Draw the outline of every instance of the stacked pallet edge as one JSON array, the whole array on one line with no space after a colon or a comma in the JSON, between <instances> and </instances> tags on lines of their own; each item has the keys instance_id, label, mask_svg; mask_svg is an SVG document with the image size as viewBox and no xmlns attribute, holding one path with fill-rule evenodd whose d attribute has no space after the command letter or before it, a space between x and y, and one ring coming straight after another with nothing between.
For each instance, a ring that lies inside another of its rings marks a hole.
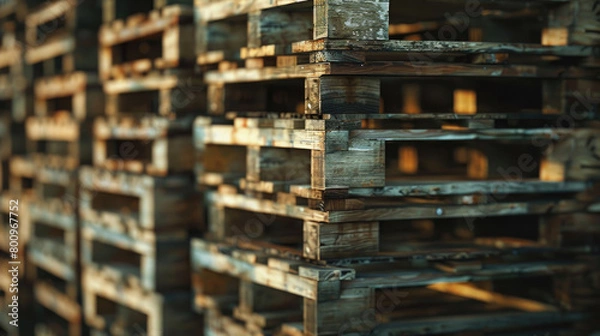
<instances>
[{"instance_id":1,"label":"stacked pallet edge","mask_svg":"<svg viewBox=\"0 0 600 336\"><path fill-rule=\"evenodd\" d=\"M574 5L591 10L593 3L495 2L306 1L280 2L196 1L197 60L207 87L207 112L212 115L196 118L193 137L197 152L196 181L205 194L207 234L191 242L196 310L204 314L206 335L509 335L591 334L597 328L598 262L598 195L594 180L598 179L597 68L593 50L598 41L595 18L572 10Z\"/></svg>"}]
</instances>

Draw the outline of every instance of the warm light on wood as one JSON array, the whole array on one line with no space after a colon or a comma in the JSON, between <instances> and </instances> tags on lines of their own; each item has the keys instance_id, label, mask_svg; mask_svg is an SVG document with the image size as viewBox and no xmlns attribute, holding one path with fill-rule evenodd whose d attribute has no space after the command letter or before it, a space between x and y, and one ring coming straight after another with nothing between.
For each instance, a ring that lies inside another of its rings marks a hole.
<instances>
[{"instance_id":1,"label":"warm light on wood","mask_svg":"<svg viewBox=\"0 0 600 336\"><path fill-rule=\"evenodd\" d=\"M403 111L408 114L417 114L421 113L420 98L420 87L415 84L408 84L403 86L402 90L403 98Z\"/></svg>"},{"instance_id":2,"label":"warm light on wood","mask_svg":"<svg viewBox=\"0 0 600 336\"><path fill-rule=\"evenodd\" d=\"M471 90L454 90L454 112L458 114L477 114L477 95L475 91Z\"/></svg>"},{"instance_id":3,"label":"warm light on wood","mask_svg":"<svg viewBox=\"0 0 600 336\"><path fill-rule=\"evenodd\" d=\"M403 173L409 174L413 174L417 173L418 169L418 152L416 147L410 146L399 147L398 169Z\"/></svg>"},{"instance_id":4,"label":"warm light on wood","mask_svg":"<svg viewBox=\"0 0 600 336\"><path fill-rule=\"evenodd\" d=\"M560 182L564 181L565 175L565 168L563 163L559 162L555 162L545 159L541 160L540 173L540 178L542 181L553 182Z\"/></svg>"},{"instance_id":5,"label":"warm light on wood","mask_svg":"<svg viewBox=\"0 0 600 336\"><path fill-rule=\"evenodd\" d=\"M555 311L558 309L550 305L531 300L506 295L477 288L469 284L464 284L441 283L428 286L429 289L435 290L441 292L468 298L484 302L497 304L525 311L534 312L551 311Z\"/></svg>"},{"instance_id":6,"label":"warm light on wood","mask_svg":"<svg viewBox=\"0 0 600 336\"><path fill-rule=\"evenodd\" d=\"M483 153L477 150L470 150L468 156L468 177L476 179L484 179L488 177L488 160L487 156Z\"/></svg>"},{"instance_id":7,"label":"warm light on wood","mask_svg":"<svg viewBox=\"0 0 600 336\"><path fill-rule=\"evenodd\" d=\"M568 32L567 28L560 27L558 28L545 28L542 32L542 45L549 46L564 46L568 44Z\"/></svg>"}]
</instances>

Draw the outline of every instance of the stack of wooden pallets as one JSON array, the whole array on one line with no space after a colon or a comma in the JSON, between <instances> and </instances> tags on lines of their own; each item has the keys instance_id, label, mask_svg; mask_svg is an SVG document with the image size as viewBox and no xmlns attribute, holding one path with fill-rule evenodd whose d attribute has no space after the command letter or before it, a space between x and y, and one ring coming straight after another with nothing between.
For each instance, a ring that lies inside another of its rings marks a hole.
<instances>
[{"instance_id":1,"label":"stack of wooden pallets","mask_svg":"<svg viewBox=\"0 0 600 336\"><path fill-rule=\"evenodd\" d=\"M207 109L214 117L198 117L193 128L198 155L197 182L207 190L208 233L204 239L194 239L191 244L195 309L204 314L207 335L411 335L415 334L472 335L588 335L597 329L600 288L599 275L600 201L596 181L600 176L597 61L593 46L599 43L597 4L589 0L512 2L482 1L282 1L196 0L197 59L208 87Z\"/></svg>"},{"instance_id":2,"label":"stack of wooden pallets","mask_svg":"<svg viewBox=\"0 0 600 336\"><path fill-rule=\"evenodd\" d=\"M204 109L205 101L202 97L201 79L194 76L193 8L190 1L149 1L143 2L104 0L103 5L103 23L99 35L100 50L99 71L106 97L106 113L94 122L93 167L82 167L80 174L81 192L80 209L82 233L81 237L85 317L93 335L190 335L201 329L202 322L191 311L189 241L189 232L199 229L202 221L201 200L193 185L193 155L192 126L194 115Z\"/></svg>"},{"instance_id":3,"label":"stack of wooden pallets","mask_svg":"<svg viewBox=\"0 0 600 336\"><path fill-rule=\"evenodd\" d=\"M17 183L19 176L13 176L10 171L10 158L24 153L25 147L24 120L31 111L30 97L31 81L29 69L22 58L24 49L23 40L27 6L26 2L4 1L0 6L0 198L2 223L0 227L0 262L4 271L0 274L0 334L5 335L27 335L32 330L15 318L31 319L31 315L26 313L30 310L30 289L26 281L25 260L26 245L28 241L27 192L22 192L25 188ZM16 296L19 300L12 300Z\"/></svg>"},{"instance_id":4,"label":"stack of wooden pallets","mask_svg":"<svg viewBox=\"0 0 600 336\"><path fill-rule=\"evenodd\" d=\"M28 248L28 268L34 280L35 332L39 335L81 335L85 332L82 313L79 256L78 184L77 177L80 164L91 163L91 129L93 117L103 112L103 97L97 74L98 64L97 34L101 19L97 14L101 8L95 1L79 2L68 0L42 2L29 10L26 20L25 40L26 44L25 60L31 66L34 78L34 116L27 119L25 128L27 140L27 156L16 160L11 168L16 171L27 171L32 182L33 196L27 207L31 224L31 241Z\"/></svg>"}]
</instances>

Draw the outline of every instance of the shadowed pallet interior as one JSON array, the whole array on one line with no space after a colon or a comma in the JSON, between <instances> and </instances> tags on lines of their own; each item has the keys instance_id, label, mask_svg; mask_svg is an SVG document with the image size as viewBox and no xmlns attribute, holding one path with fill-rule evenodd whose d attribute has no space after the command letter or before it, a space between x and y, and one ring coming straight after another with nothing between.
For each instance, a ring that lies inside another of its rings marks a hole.
<instances>
[{"instance_id":1,"label":"shadowed pallet interior","mask_svg":"<svg viewBox=\"0 0 600 336\"><path fill-rule=\"evenodd\" d=\"M155 0L142 3L131 3L126 1L110 0L102 0L102 4L103 22L105 23L118 22L137 14L142 14L158 12L166 7L181 7L185 8L193 6L193 0Z\"/></svg>"},{"instance_id":2,"label":"shadowed pallet interior","mask_svg":"<svg viewBox=\"0 0 600 336\"><path fill-rule=\"evenodd\" d=\"M104 91L106 95L106 115L112 116L133 114L142 115L158 115L168 117L180 117L188 115L194 115L206 108L206 90L201 79L196 76L189 70L174 70L170 69L159 72L153 71L142 77L131 77L106 81L104 83Z\"/></svg>"},{"instance_id":3,"label":"shadowed pallet interior","mask_svg":"<svg viewBox=\"0 0 600 336\"><path fill-rule=\"evenodd\" d=\"M593 0L551 2L537 1L528 3L483 1L426 1L410 5L401 1L371 1L352 4L337 0L314 1L282 1L275 3L267 1L257 1L250 3L237 0L212 1L196 0L196 31L198 64L210 64L225 61L237 61L246 54L272 55L284 55L300 43L310 43L318 39L382 41L439 41L443 43L460 41L481 42L496 42L498 46L521 43L532 45L562 46L574 44L594 45L600 37L595 28L598 15Z\"/></svg>"},{"instance_id":4,"label":"shadowed pallet interior","mask_svg":"<svg viewBox=\"0 0 600 336\"><path fill-rule=\"evenodd\" d=\"M27 145L29 155L39 158L46 158L46 161L59 163L67 169L76 169L82 164L87 164L91 162L92 138L91 140L92 126L90 121L79 122L69 117L66 111L61 111L50 117L31 117L27 119L26 125Z\"/></svg>"},{"instance_id":5,"label":"shadowed pallet interior","mask_svg":"<svg viewBox=\"0 0 600 336\"><path fill-rule=\"evenodd\" d=\"M129 287L112 282L110 278L92 269L85 268L83 277L85 312L86 321L91 328L102 331L111 335L129 335L138 333L154 336L162 335L168 332L176 334L188 334L199 331L203 322L189 311L191 303L191 296L189 292L171 292L167 294L160 294Z\"/></svg>"},{"instance_id":6,"label":"shadowed pallet interior","mask_svg":"<svg viewBox=\"0 0 600 336\"><path fill-rule=\"evenodd\" d=\"M102 91L96 74L78 71L70 74L42 78L35 81L35 116L48 118L63 114L68 116L72 119L80 122L91 119L104 113L104 104Z\"/></svg>"},{"instance_id":7,"label":"shadowed pallet interior","mask_svg":"<svg viewBox=\"0 0 600 336\"><path fill-rule=\"evenodd\" d=\"M242 196L235 201L227 196L209 194L207 200L209 211L207 237L228 241L241 245L258 246L273 250L277 254L289 254L312 259L323 260L364 255L402 255L420 247L425 247L453 253L472 244L483 246L520 245L543 249L547 246L562 246L581 251L596 251L594 243L598 238L598 225L585 225L589 221L594 222L598 220L598 213L587 214L583 211L592 211L598 203L581 207L575 202L568 202L569 197L564 195L554 201L541 199L539 195L531 194L524 196L538 198L540 202L531 202L506 199L499 195L497 201L458 205L438 204L421 199L403 202L379 201L384 205L358 210L335 211L309 210L302 206L293 206L289 204L277 204ZM570 214L577 210L580 214ZM344 218L338 220L338 215ZM436 247L436 242L442 244Z\"/></svg>"},{"instance_id":8,"label":"shadowed pallet interior","mask_svg":"<svg viewBox=\"0 0 600 336\"><path fill-rule=\"evenodd\" d=\"M586 180L598 176L598 162L595 144L599 138L595 129L568 130L559 128L523 129L478 129L474 130L448 129L435 130L403 129L360 129L360 123L349 123L345 128L325 120L291 120L286 124L267 119L236 119L233 125L212 125L210 119L200 117L195 121L195 147L208 159L199 161L203 167L196 168L201 183L219 183L226 178L232 179L243 178L245 188L272 193L292 189L294 185L310 184L313 189L375 188L391 186L398 182L414 181L416 177L432 180L504 180L509 181L529 179L540 181L555 181Z\"/></svg>"},{"instance_id":9,"label":"shadowed pallet interior","mask_svg":"<svg viewBox=\"0 0 600 336\"><path fill-rule=\"evenodd\" d=\"M147 15L142 13L127 17L126 22L119 20L104 24L100 30L99 37L101 47L100 56L100 77L105 80L112 78L122 78L132 76L139 76L154 70L187 66L194 64L194 28L192 20L192 7L176 6L168 6L160 10L152 11Z\"/></svg>"},{"instance_id":10,"label":"shadowed pallet interior","mask_svg":"<svg viewBox=\"0 0 600 336\"><path fill-rule=\"evenodd\" d=\"M129 117L108 117L110 118L97 119L94 126L94 166L112 170L123 170L136 173L145 173L158 176L165 176L171 173L183 173L193 171L194 158L188 155L193 149L191 130L192 118L169 121L158 117L145 117L141 118Z\"/></svg>"},{"instance_id":11,"label":"shadowed pallet interior","mask_svg":"<svg viewBox=\"0 0 600 336\"><path fill-rule=\"evenodd\" d=\"M134 236L136 231L155 230L164 232L182 230L186 230L200 223L201 210L199 205L199 194L195 191L189 175L174 175L166 177L154 177L146 175L136 175L123 172L115 172L83 166L80 170L80 214L83 220L101 223L118 231L125 231Z\"/></svg>"},{"instance_id":12,"label":"shadowed pallet interior","mask_svg":"<svg viewBox=\"0 0 600 336\"><path fill-rule=\"evenodd\" d=\"M230 69L219 71L208 71L205 76L208 88L208 112L212 114L223 114L227 112L251 112L296 113L310 115L340 114L453 113L459 114L532 112L537 113L577 113L577 120L585 119L588 114L597 111L598 99L591 93L597 90L598 84L592 80L595 69L568 65L521 64L481 65L436 62L418 63L402 61L374 61L372 62L344 63L327 62L276 67Z\"/></svg>"},{"instance_id":13,"label":"shadowed pallet interior","mask_svg":"<svg viewBox=\"0 0 600 336\"><path fill-rule=\"evenodd\" d=\"M112 231L96 224L84 220L82 224L82 263L87 270L94 270L102 274L116 284L123 284L129 287L149 291L164 292L189 288L189 278L184 276L173 276L177 274L189 274L189 251L187 247L189 243L186 232L162 233L145 232L139 235L131 236L125 233Z\"/></svg>"}]
</instances>

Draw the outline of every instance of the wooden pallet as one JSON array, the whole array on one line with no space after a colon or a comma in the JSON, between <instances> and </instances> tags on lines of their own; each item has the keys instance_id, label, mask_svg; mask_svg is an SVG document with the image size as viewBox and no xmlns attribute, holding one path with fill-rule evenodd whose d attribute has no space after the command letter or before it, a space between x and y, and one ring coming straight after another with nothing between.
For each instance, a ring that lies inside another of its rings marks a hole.
<instances>
[{"instance_id":1,"label":"wooden pallet","mask_svg":"<svg viewBox=\"0 0 600 336\"><path fill-rule=\"evenodd\" d=\"M34 66L34 73L36 77L49 76L77 71L93 70L97 69L98 54L96 32L100 24L101 18L97 13L100 9L96 2L84 3L80 4L71 0L55 0L39 6L30 12L26 19L25 41L28 47L25 54L26 61Z\"/></svg>"},{"instance_id":2,"label":"wooden pallet","mask_svg":"<svg viewBox=\"0 0 600 336\"><path fill-rule=\"evenodd\" d=\"M68 117L66 112L60 112L52 117L31 117L27 119L26 125L27 145L29 155L34 156L39 159L45 157L49 161L57 161L59 165L66 169L75 169L82 164L88 164L92 162L92 121L80 122Z\"/></svg>"},{"instance_id":3,"label":"wooden pallet","mask_svg":"<svg viewBox=\"0 0 600 336\"><path fill-rule=\"evenodd\" d=\"M186 175L176 175L165 177L153 177L146 175L137 175L121 172L115 172L83 166L80 170L80 213L82 220L101 224L111 228L118 232L127 232L128 235L133 236L146 230L167 231L184 231L202 225L201 220L200 199L191 182L191 177Z\"/></svg>"},{"instance_id":4,"label":"wooden pallet","mask_svg":"<svg viewBox=\"0 0 600 336\"><path fill-rule=\"evenodd\" d=\"M212 114L223 114L227 112L295 112L308 115L347 114L454 113L464 115L499 112L525 112L579 114L572 119L581 120L589 112L597 111L598 99L591 93L598 90L598 82L592 78L596 71L590 68L573 66L534 64L487 64L482 65L459 62L418 62L389 60L352 63L322 62L318 63L271 65L209 71L204 74L208 89L208 112ZM403 94L397 93L400 86Z\"/></svg>"},{"instance_id":5,"label":"wooden pallet","mask_svg":"<svg viewBox=\"0 0 600 336\"><path fill-rule=\"evenodd\" d=\"M147 117L143 118L123 117L97 118L94 127L94 166L112 170L124 170L135 173L145 173L157 176L165 176L169 174L191 172L194 166L194 157L188 154L193 152L192 129L192 118L171 120L161 117Z\"/></svg>"},{"instance_id":6,"label":"wooden pallet","mask_svg":"<svg viewBox=\"0 0 600 336\"><path fill-rule=\"evenodd\" d=\"M82 263L86 269L95 271L103 274L113 282L146 291L163 292L178 290L189 290L189 240L186 232L165 233L141 232L135 235L130 235L126 232L120 232L106 228L105 226L84 220L82 224L82 237L81 241L82 255Z\"/></svg>"},{"instance_id":7,"label":"wooden pallet","mask_svg":"<svg viewBox=\"0 0 600 336\"><path fill-rule=\"evenodd\" d=\"M36 317L34 325L36 335L57 335L79 336L84 334L83 327L83 319L81 306L79 303L47 283L41 282L37 282L34 286L34 295L35 313Z\"/></svg>"},{"instance_id":8,"label":"wooden pallet","mask_svg":"<svg viewBox=\"0 0 600 336\"><path fill-rule=\"evenodd\" d=\"M16 28L14 22L6 22L2 24L0 46L0 101L4 109L11 112L14 121L22 122L29 113L29 105L27 99L27 83L30 75L29 69L24 63L22 59L22 47L19 43L15 30Z\"/></svg>"},{"instance_id":9,"label":"wooden pallet","mask_svg":"<svg viewBox=\"0 0 600 336\"><path fill-rule=\"evenodd\" d=\"M137 78L128 78L111 80L104 83L104 91L106 95L106 115L112 116L133 114L142 115L159 115L173 118L188 115L197 115L206 109L206 91L202 80L191 71L187 70L180 70L168 69L160 72L152 71L145 76Z\"/></svg>"},{"instance_id":10,"label":"wooden pallet","mask_svg":"<svg viewBox=\"0 0 600 336\"><path fill-rule=\"evenodd\" d=\"M560 323L570 318L560 319L555 323L550 322L552 317L540 313L537 317L532 313L511 314L507 313L495 313L481 314L482 315L462 316L458 313L446 318L429 318L419 319L416 323L404 328L389 328L393 329L389 335L402 335L409 334L413 335L438 334L444 330L474 329L473 334L484 336L515 336L542 335L551 336L584 335L580 330L574 330L578 323ZM249 325L243 320L238 319L232 316L209 310L205 315L205 335L222 336L305 336L302 323L296 322L283 323L274 331L267 329L260 330L256 325ZM493 324L491 331L483 331L479 329L486 329L486 323L491 320L503 319L510 320L520 320L519 325L523 323L522 321L533 316L535 320L531 321L531 325L539 325L539 327L526 326L503 332L497 329L506 329L510 322L503 328L497 323ZM437 325L441 324L446 325L432 333L428 332L427 324ZM471 327L461 326L445 327L454 321L458 323L472 323ZM259 317L264 319L263 315L272 318L273 314L264 313ZM493 310L495 306L491 305L482 309ZM374 325L371 320L367 320L366 325ZM360 333L348 332L346 334L361 335ZM468 305L469 301L461 303L463 307ZM477 324L477 319L483 320L482 324ZM472 306L477 306L479 303L473 301ZM450 297L446 301L456 300ZM443 306L448 304L444 301ZM398 334L394 333L397 329ZM380 332L389 332L385 330Z\"/></svg>"},{"instance_id":11,"label":"wooden pallet","mask_svg":"<svg viewBox=\"0 0 600 336\"><path fill-rule=\"evenodd\" d=\"M32 109L31 96L26 87L28 82L22 77L15 77L8 75L0 75L0 103L5 106L7 106L6 110L11 111L13 120L17 122L23 122L27 116L31 114Z\"/></svg>"},{"instance_id":12,"label":"wooden pallet","mask_svg":"<svg viewBox=\"0 0 600 336\"><path fill-rule=\"evenodd\" d=\"M147 14L141 13L128 17L126 21L120 20L104 24L99 32L100 50L100 77L104 80L131 77L138 77L144 75L152 70L160 70L170 68L193 68L195 55L194 50L194 29L192 17L193 13L192 8L176 5L152 11Z\"/></svg>"},{"instance_id":13,"label":"wooden pallet","mask_svg":"<svg viewBox=\"0 0 600 336\"><path fill-rule=\"evenodd\" d=\"M201 183L220 182L228 177L232 179L245 177L245 188L257 191L270 192L307 189L298 185L309 185L315 190L392 187L395 183L413 181L417 178L433 180L503 180L508 181L528 179L539 181L585 181L598 176L598 162L593 143L599 138L597 129L568 130L555 128L523 129L477 129L473 130L453 129L430 130L416 129L361 129L361 121L340 122L329 120L302 120L236 119L233 125L213 125L209 118L199 117L195 124L195 143L204 167L198 178ZM399 196L379 190L378 196ZM223 178L213 178L214 174Z\"/></svg>"},{"instance_id":14,"label":"wooden pallet","mask_svg":"<svg viewBox=\"0 0 600 336\"><path fill-rule=\"evenodd\" d=\"M485 1L466 5L461 1L443 2L426 1L410 5L398 1L384 2L375 1L350 3L332 0L323 2L307 1L258 2L248 3L237 0L209 1L196 0L197 50L199 64L209 64L224 61L235 61L248 55L270 55L286 55L302 44L322 44L323 39L340 40L341 44L357 41L369 41L363 45L381 45L424 40L441 44L466 41L472 42L471 46L482 47L492 45L498 48L498 54L505 54L507 50L521 49L523 42L534 48L540 45L563 46L572 44L595 45L600 37L593 29L597 29L597 13L592 0L568 1L550 4L539 1L522 4ZM492 44L480 44L481 41L504 42ZM540 23L547 17L546 25Z\"/></svg>"},{"instance_id":15,"label":"wooden pallet","mask_svg":"<svg viewBox=\"0 0 600 336\"><path fill-rule=\"evenodd\" d=\"M97 330L96 335L146 335L150 336L169 335L191 335L200 331L202 322L200 318L193 315L190 309L191 305L191 294L187 292L175 292L160 294L122 286L113 282L102 273L86 268L83 275L84 297L84 308L86 321L90 328Z\"/></svg>"},{"instance_id":16,"label":"wooden pallet","mask_svg":"<svg viewBox=\"0 0 600 336\"><path fill-rule=\"evenodd\" d=\"M414 242L430 242L436 239L496 245L509 244L521 244L533 247L565 246L582 250L596 250L593 243L598 237L600 227L586 223L598 221L597 209L598 201L592 204L572 199L570 195L548 195L534 194L517 196L508 194L500 195L493 201L477 201L477 195L457 199L441 197L439 202L429 198L407 198L403 199L361 198L338 199L319 203L310 201L296 204L284 201L285 195L279 194L277 200L227 192L221 188L219 192L210 192L207 197L208 215L208 237L241 245L248 244L262 246L277 254L283 253L318 260L328 260L344 257L366 255L402 255L405 248ZM334 210L327 210L326 206L331 206Z\"/></svg>"},{"instance_id":17,"label":"wooden pallet","mask_svg":"<svg viewBox=\"0 0 600 336\"><path fill-rule=\"evenodd\" d=\"M158 12L167 8L178 8L185 9L193 5L193 0L156 0L143 3L136 3L136 4L125 1L111 0L102 0L102 4L103 22L106 23L123 20L136 14L151 12Z\"/></svg>"},{"instance_id":18,"label":"wooden pallet","mask_svg":"<svg viewBox=\"0 0 600 336\"><path fill-rule=\"evenodd\" d=\"M585 273L591 264L572 262L545 261L541 260L525 262L513 260L507 264L495 263L488 259L482 259L481 264L458 261L455 267L447 268L445 262L440 266L426 261L417 267L385 262L379 264L374 262L343 268L311 265L297 260L287 260L265 256L256 251L236 249L229 246L218 245L197 239L192 242L192 266L197 275L194 279L196 304L228 302L227 295L239 296L238 305L231 308L237 320L258 330L278 327L283 330L292 329L296 335L326 335L353 331L363 335L373 331L392 335L411 334L441 334L482 329L486 331L546 326L572 322L585 318L585 314L563 311L559 300L544 302L515 294L503 293L500 283L510 278L517 278L523 288L529 285L542 287L539 279L529 283L528 277L542 276L549 285L561 274ZM302 316L287 315L292 321L279 320L285 310L279 304L285 302L298 310L301 306ZM442 295L435 292L452 294L450 304L444 307ZM296 295L301 302L285 299L288 295ZM419 310L418 305L426 301L429 309ZM365 321L365 311L376 315ZM229 289L237 283L239 287L237 293ZM215 309L209 305L198 309ZM553 284L547 287L552 294Z\"/></svg>"},{"instance_id":19,"label":"wooden pallet","mask_svg":"<svg viewBox=\"0 0 600 336\"><path fill-rule=\"evenodd\" d=\"M35 174L35 168L33 159L28 156L14 156L10 158L9 167L9 187L10 191L17 195L27 195L32 193L33 181Z\"/></svg>"},{"instance_id":20,"label":"wooden pallet","mask_svg":"<svg viewBox=\"0 0 600 336\"><path fill-rule=\"evenodd\" d=\"M75 72L70 74L37 79L35 83L35 114L39 117L50 117L54 115L67 113L73 119L80 122L85 120L89 120L104 113L104 97L97 77L94 73L79 72Z\"/></svg>"}]
</instances>

